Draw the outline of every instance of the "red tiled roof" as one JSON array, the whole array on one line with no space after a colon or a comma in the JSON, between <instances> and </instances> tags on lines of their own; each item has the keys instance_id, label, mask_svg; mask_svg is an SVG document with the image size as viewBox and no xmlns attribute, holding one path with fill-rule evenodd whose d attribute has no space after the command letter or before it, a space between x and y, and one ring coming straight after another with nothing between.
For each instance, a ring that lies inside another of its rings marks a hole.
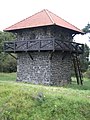
<instances>
[{"instance_id":1,"label":"red tiled roof","mask_svg":"<svg viewBox=\"0 0 90 120\"><path fill-rule=\"evenodd\" d=\"M51 25L55 25L69 29L79 33L84 33L82 31L73 25L69 23L63 19L59 17L51 12L45 9L43 10L42 11L35 14L17 23L5 29L4 31L9 31L22 29L26 28L30 28L44 26Z\"/></svg>"}]
</instances>

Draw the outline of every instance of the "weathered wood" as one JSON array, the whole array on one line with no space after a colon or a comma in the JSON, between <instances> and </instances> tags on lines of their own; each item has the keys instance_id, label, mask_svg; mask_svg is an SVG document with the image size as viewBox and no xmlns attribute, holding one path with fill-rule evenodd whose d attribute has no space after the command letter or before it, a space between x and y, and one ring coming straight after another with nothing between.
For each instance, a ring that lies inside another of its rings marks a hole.
<instances>
[{"instance_id":1,"label":"weathered wood","mask_svg":"<svg viewBox=\"0 0 90 120\"><path fill-rule=\"evenodd\" d=\"M17 60L17 57L16 57L10 53L7 53L10 55Z\"/></svg>"},{"instance_id":2,"label":"weathered wood","mask_svg":"<svg viewBox=\"0 0 90 120\"><path fill-rule=\"evenodd\" d=\"M73 54L75 55L72 55L73 59L73 61L75 73L77 80L77 84L79 84L83 85L83 76L81 70L80 61L77 54Z\"/></svg>"},{"instance_id":3,"label":"weathered wood","mask_svg":"<svg viewBox=\"0 0 90 120\"><path fill-rule=\"evenodd\" d=\"M49 53L49 60L52 60L52 57L54 52L53 51Z\"/></svg>"},{"instance_id":4,"label":"weathered wood","mask_svg":"<svg viewBox=\"0 0 90 120\"><path fill-rule=\"evenodd\" d=\"M78 86L79 84L79 79L77 66L76 58L73 56L72 60L73 58L73 62L75 73L77 81Z\"/></svg>"},{"instance_id":5,"label":"weathered wood","mask_svg":"<svg viewBox=\"0 0 90 120\"><path fill-rule=\"evenodd\" d=\"M77 62L78 71L80 80L80 84L83 85L83 76L81 70L80 61L78 57L79 56L76 56Z\"/></svg>"},{"instance_id":6,"label":"weathered wood","mask_svg":"<svg viewBox=\"0 0 90 120\"><path fill-rule=\"evenodd\" d=\"M33 59L32 55L28 52L29 57L33 60Z\"/></svg>"},{"instance_id":7,"label":"weathered wood","mask_svg":"<svg viewBox=\"0 0 90 120\"><path fill-rule=\"evenodd\" d=\"M83 44L73 42L69 42L63 41L65 42L58 40L57 40L53 38L48 38L50 39L46 38L48 39L41 39L37 40L39 39L24 41L19 41L5 42L4 45L4 50L5 52L9 52L11 51L12 53L16 52L20 52L20 51L24 52L29 51L40 51L38 52L43 51L52 50L54 52L56 50L62 51L66 51L74 53L83 53Z\"/></svg>"}]
</instances>

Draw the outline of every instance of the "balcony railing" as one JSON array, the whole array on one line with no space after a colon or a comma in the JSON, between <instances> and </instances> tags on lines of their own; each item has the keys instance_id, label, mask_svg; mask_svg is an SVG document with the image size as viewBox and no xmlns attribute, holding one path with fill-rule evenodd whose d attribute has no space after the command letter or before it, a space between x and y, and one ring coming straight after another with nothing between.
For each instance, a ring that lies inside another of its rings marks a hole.
<instances>
[{"instance_id":1,"label":"balcony railing","mask_svg":"<svg viewBox=\"0 0 90 120\"><path fill-rule=\"evenodd\" d=\"M37 39L25 41L16 41L4 42L4 51L7 52L15 53L16 52L21 52L36 51L49 51L47 50L56 51L68 51L74 53L78 52L79 54L83 53L84 47L84 45L79 43L73 42L61 41L57 39L51 38L47 38L49 39Z\"/></svg>"}]
</instances>

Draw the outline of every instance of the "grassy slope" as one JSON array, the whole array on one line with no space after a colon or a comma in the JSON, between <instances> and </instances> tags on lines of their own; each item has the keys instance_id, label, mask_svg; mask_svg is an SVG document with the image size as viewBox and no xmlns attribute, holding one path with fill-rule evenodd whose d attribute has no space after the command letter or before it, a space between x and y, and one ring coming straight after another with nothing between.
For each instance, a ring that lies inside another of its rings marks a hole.
<instances>
[{"instance_id":1,"label":"grassy slope","mask_svg":"<svg viewBox=\"0 0 90 120\"><path fill-rule=\"evenodd\" d=\"M1 82L6 81L15 81L16 79L16 73L0 73L0 81L3 81Z\"/></svg>"},{"instance_id":2,"label":"grassy slope","mask_svg":"<svg viewBox=\"0 0 90 120\"><path fill-rule=\"evenodd\" d=\"M14 73L11 78L11 75L11 74L0 74L0 120L90 120L90 80L86 80L84 86L80 86L74 85L75 86L70 85L65 87L50 87L38 85L34 85L23 83L18 83L14 82L15 79L16 79L16 75ZM11 82L11 79L13 80L13 82ZM9 80L10 77L10 82Z\"/></svg>"}]
</instances>

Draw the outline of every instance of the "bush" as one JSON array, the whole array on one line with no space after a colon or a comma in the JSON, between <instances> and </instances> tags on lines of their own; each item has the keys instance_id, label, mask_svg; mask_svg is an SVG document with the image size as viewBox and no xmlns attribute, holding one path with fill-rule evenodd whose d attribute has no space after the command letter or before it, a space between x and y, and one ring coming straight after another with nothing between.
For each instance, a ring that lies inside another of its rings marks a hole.
<instances>
[{"instance_id":1,"label":"bush","mask_svg":"<svg viewBox=\"0 0 90 120\"><path fill-rule=\"evenodd\" d=\"M4 32L0 31L0 72L16 72L16 60L6 53L4 53L3 49L4 41L11 41L16 39L16 36L12 33Z\"/></svg>"},{"instance_id":2,"label":"bush","mask_svg":"<svg viewBox=\"0 0 90 120\"><path fill-rule=\"evenodd\" d=\"M90 67L84 74L85 79L86 78L89 78L90 80Z\"/></svg>"},{"instance_id":3,"label":"bush","mask_svg":"<svg viewBox=\"0 0 90 120\"><path fill-rule=\"evenodd\" d=\"M16 72L17 68L16 65L17 67L16 62L16 60L14 58L7 54L3 54L2 59L0 62L0 72L8 72L6 73Z\"/></svg>"}]
</instances>

